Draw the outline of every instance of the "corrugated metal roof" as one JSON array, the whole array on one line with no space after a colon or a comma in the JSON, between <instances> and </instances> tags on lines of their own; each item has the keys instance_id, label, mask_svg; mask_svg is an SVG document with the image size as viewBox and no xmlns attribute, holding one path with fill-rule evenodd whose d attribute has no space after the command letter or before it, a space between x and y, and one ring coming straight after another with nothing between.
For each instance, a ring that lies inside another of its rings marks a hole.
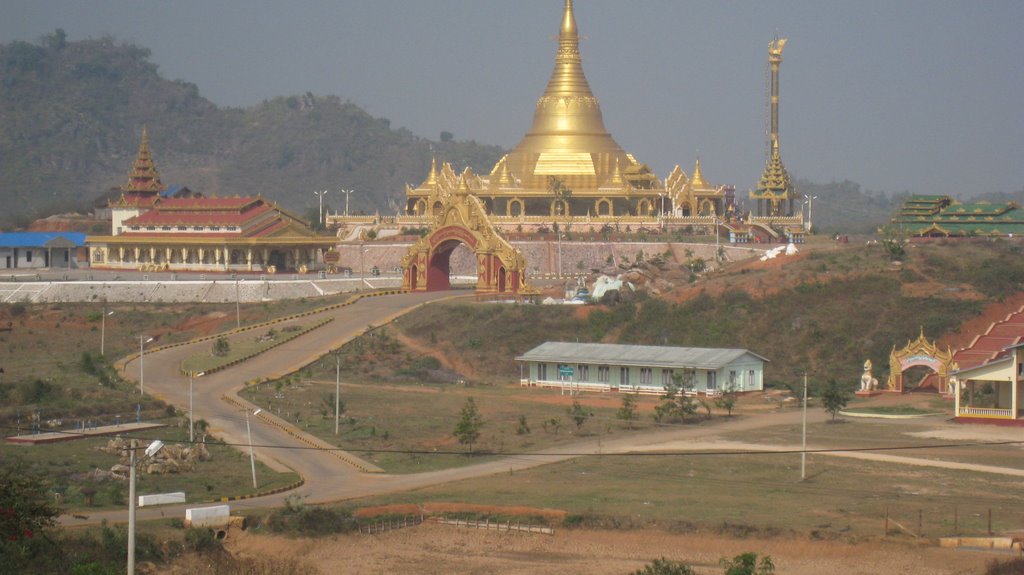
<instances>
[{"instance_id":1,"label":"corrugated metal roof","mask_svg":"<svg viewBox=\"0 0 1024 575\"><path fill-rule=\"evenodd\" d=\"M47 247L47 244L55 240L60 239L70 242L76 247L85 245L86 234L79 232L8 232L6 233L0 233L0 247L20 248Z\"/></svg>"},{"instance_id":2,"label":"corrugated metal roof","mask_svg":"<svg viewBox=\"0 0 1024 575\"><path fill-rule=\"evenodd\" d=\"M764 361L770 361L765 358L746 349L701 348L586 343L547 342L514 359L520 361L543 361L568 363L607 364L683 368L719 369L747 354Z\"/></svg>"}]
</instances>

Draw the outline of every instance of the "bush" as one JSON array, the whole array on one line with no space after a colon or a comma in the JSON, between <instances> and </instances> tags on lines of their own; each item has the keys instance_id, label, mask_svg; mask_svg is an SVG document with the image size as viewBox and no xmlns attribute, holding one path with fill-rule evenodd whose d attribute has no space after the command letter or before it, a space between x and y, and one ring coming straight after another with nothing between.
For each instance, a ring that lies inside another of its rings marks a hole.
<instances>
[{"instance_id":1,"label":"bush","mask_svg":"<svg viewBox=\"0 0 1024 575\"><path fill-rule=\"evenodd\" d=\"M284 509L275 510L269 517L269 527L272 532L286 534L305 536L321 536L349 532L356 528L357 524L350 511L334 509L326 507L307 507L294 501L289 501Z\"/></svg>"},{"instance_id":2,"label":"bush","mask_svg":"<svg viewBox=\"0 0 1024 575\"><path fill-rule=\"evenodd\" d=\"M207 553L222 550L222 543L216 539L212 530L205 528L189 528L185 535L185 540L186 548L197 553Z\"/></svg>"},{"instance_id":3,"label":"bush","mask_svg":"<svg viewBox=\"0 0 1024 575\"><path fill-rule=\"evenodd\" d=\"M667 559L663 557L653 561L640 570L635 571L632 575L695 575L695 572L687 565L677 561Z\"/></svg>"}]
</instances>

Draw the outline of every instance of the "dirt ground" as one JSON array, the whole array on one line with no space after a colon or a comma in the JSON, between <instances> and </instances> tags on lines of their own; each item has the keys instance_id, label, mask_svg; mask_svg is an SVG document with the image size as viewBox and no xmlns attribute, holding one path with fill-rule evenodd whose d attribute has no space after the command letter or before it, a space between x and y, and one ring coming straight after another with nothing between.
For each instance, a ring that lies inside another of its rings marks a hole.
<instances>
[{"instance_id":1,"label":"dirt ground","mask_svg":"<svg viewBox=\"0 0 1024 575\"><path fill-rule=\"evenodd\" d=\"M497 532L429 523L376 535L353 534L322 539L298 539L233 532L224 543L236 556L244 558L270 557L299 559L310 572L329 573L506 574L538 575L576 573L622 575L633 572L659 556L686 562L700 574L722 574L719 559L751 551L771 556L780 575L820 575L826 573L858 574L943 575L981 574L990 560L1009 556L977 551L951 550L905 542L868 542L855 545L799 538L741 539L699 534L675 534L662 531L642 530L624 531L558 530L552 535Z\"/></svg>"}]
</instances>

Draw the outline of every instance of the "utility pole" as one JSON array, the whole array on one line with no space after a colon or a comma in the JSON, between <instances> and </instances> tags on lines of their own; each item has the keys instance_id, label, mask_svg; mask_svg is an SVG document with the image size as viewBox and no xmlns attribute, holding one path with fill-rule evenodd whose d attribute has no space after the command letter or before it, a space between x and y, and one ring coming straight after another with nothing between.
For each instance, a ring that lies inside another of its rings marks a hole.
<instances>
[{"instance_id":1,"label":"utility pole","mask_svg":"<svg viewBox=\"0 0 1024 575\"><path fill-rule=\"evenodd\" d=\"M102 313L101 318L101 356L105 356L105 318L115 313L112 311L107 312L106 304L104 304Z\"/></svg>"}]
</instances>

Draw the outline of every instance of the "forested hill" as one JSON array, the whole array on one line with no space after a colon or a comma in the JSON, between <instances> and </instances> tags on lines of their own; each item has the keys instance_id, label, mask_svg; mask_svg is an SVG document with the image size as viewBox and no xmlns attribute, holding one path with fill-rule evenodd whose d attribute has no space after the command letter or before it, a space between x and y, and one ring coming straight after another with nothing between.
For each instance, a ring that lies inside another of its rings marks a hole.
<instances>
[{"instance_id":1,"label":"forested hill","mask_svg":"<svg viewBox=\"0 0 1024 575\"><path fill-rule=\"evenodd\" d=\"M188 81L163 79L146 48L105 38L68 42L60 30L36 43L16 42L0 46L0 206L0 229L23 227L31 220L56 213L88 210L124 183L138 147L142 125L148 126L151 148L165 184L181 184L203 194L237 195L261 194L309 218L317 202L314 191L331 190L324 203L333 210L344 206L340 188L357 190L351 197L351 211L393 213L403 199L405 183L418 184L427 174L432 154L460 169L467 166L486 174L503 153L499 147L458 140L442 131L441 141L429 141L402 128L393 129L387 119L372 117L357 106L338 97L307 94L276 98L247 109L218 107L201 96L199 88ZM906 194L863 191L858 184L848 181L819 184L797 180L797 192L819 197L813 202L813 223L821 233L870 233L887 222ZM988 198L994 201L1024 201L1024 190Z\"/></svg>"},{"instance_id":2,"label":"forested hill","mask_svg":"<svg viewBox=\"0 0 1024 575\"><path fill-rule=\"evenodd\" d=\"M138 147L142 125L148 127L151 148L165 184L181 184L208 195L261 194L305 215L317 202L313 191L329 189L325 204L335 209L343 205L339 188L358 190L351 197L351 210L394 212L388 200L399 201L406 183L419 183L428 173L432 151L440 159L487 173L503 152L499 147L454 140L432 141L392 127L387 119L371 117L357 106L334 96L299 95L273 99L247 109L221 108L202 97L195 84L161 77L146 48L105 38L68 42L60 30L37 43L15 42L0 46L0 203L0 227L9 228L48 214L87 209L115 187L124 183Z\"/></svg>"}]
</instances>

